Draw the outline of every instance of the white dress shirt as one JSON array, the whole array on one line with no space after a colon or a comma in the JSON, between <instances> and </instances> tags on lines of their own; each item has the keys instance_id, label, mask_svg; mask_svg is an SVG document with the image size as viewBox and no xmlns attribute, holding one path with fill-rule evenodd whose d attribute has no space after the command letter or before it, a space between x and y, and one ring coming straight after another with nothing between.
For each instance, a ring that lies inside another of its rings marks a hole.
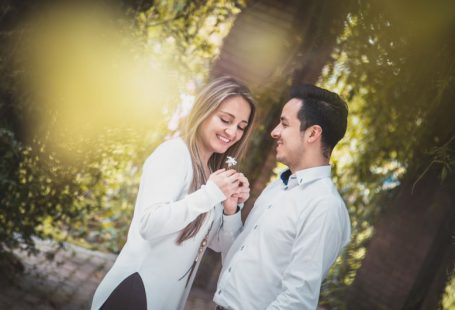
<instances>
[{"instance_id":1,"label":"white dress shirt","mask_svg":"<svg viewBox=\"0 0 455 310\"><path fill-rule=\"evenodd\" d=\"M229 309L256 310L271 309L316 309L319 297L321 282L345 245L349 242L351 233L349 216L345 205L330 177L331 169L329 165L300 170L290 177L286 185L286 178L290 173L288 169L279 179L271 183L258 198L245 223L243 230L237 238L225 258L223 268L214 297L214 303Z\"/></svg>"},{"instance_id":2,"label":"white dress shirt","mask_svg":"<svg viewBox=\"0 0 455 310\"><path fill-rule=\"evenodd\" d=\"M226 252L241 229L240 212L230 216L224 216L221 202L226 199L223 193L211 180L194 193L188 194L193 174L190 154L186 145L181 139L177 138L165 142L159 146L145 162L133 217L126 242L115 262L96 290L91 309L99 309L117 286L126 278L137 271L141 277L145 288L148 309L182 309L184 305L200 260L198 263L186 288L187 277L179 280L189 269L198 253L201 242L208 232L211 222L214 221L208 238L208 246L218 252ZM175 243L181 231L199 215L206 212L210 212L196 236L185 241L180 246Z\"/></svg>"}]
</instances>

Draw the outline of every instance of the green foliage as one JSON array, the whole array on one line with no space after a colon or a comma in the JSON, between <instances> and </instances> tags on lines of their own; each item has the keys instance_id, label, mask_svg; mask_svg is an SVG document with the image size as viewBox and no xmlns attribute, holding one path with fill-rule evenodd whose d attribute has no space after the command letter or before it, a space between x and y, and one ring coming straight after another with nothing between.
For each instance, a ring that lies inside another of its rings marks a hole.
<instances>
[{"instance_id":1,"label":"green foliage","mask_svg":"<svg viewBox=\"0 0 455 310\"><path fill-rule=\"evenodd\" d=\"M455 150L451 148L451 144L455 138L455 134L444 145L433 148L427 152L432 159L430 163L426 167L416 180L413 185L413 192L416 185L425 175L433 165L439 164L441 167L440 181L442 182L446 179L448 174L452 173L452 170L455 165Z\"/></svg>"},{"instance_id":2,"label":"green foliage","mask_svg":"<svg viewBox=\"0 0 455 310\"><path fill-rule=\"evenodd\" d=\"M78 175L76 167L63 166L55 157L45 151L45 147L37 141L33 146L26 146L18 141L13 133L6 129L1 129L0 134L2 162L0 170L0 190L2 194L0 198L1 211L0 218L0 253L20 247L31 252L35 252L34 243L32 237L36 236L47 239L50 235L42 224L47 223L51 224L55 222L68 223L86 211L86 205L74 203L81 198L83 193L80 187L70 180ZM90 182L96 182L96 173Z\"/></svg>"},{"instance_id":3,"label":"green foliage","mask_svg":"<svg viewBox=\"0 0 455 310\"><path fill-rule=\"evenodd\" d=\"M158 51L168 61L174 62L179 68L179 72L186 81L194 81L203 82L207 75L210 64L218 53L223 38L229 30L234 17L246 3L242 0L228 1L157 1L148 11L140 12L135 15L137 33L142 37L145 45L154 45L150 50Z\"/></svg>"},{"instance_id":4,"label":"green foliage","mask_svg":"<svg viewBox=\"0 0 455 310\"><path fill-rule=\"evenodd\" d=\"M17 141L10 131L2 129L1 134L2 165L0 179L2 212L0 216L0 224L1 252L9 251L19 247L33 253L35 252L33 237L38 237L44 239L51 238L58 241L73 240L86 245L90 242L90 247L117 252L124 242L132 211L132 206L137 189L141 163L153 145L142 143L143 147L132 135L128 141L115 141L116 135L112 132L101 135L94 145L98 145L91 154L80 154L77 164L63 161L48 151L44 143L38 142L27 147ZM77 152L77 150L67 146L72 151ZM107 145L104 141L111 141Z\"/></svg>"}]
</instances>

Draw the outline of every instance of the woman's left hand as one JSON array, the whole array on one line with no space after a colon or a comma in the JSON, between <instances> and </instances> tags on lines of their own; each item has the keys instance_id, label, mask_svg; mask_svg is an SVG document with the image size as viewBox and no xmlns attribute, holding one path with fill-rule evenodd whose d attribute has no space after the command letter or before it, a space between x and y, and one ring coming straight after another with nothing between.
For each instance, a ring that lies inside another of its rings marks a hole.
<instances>
[{"instance_id":1,"label":"woman's left hand","mask_svg":"<svg viewBox=\"0 0 455 310\"><path fill-rule=\"evenodd\" d=\"M238 204L244 203L249 197L250 195L250 191L248 179L241 173L240 172L239 183L240 185L237 192L232 195L227 199L224 202L224 213L227 215L231 215L236 213Z\"/></svg>"},{"instance_id":2,"label":"woman's left hand","mask_svg":"<svg viewBox=\"0 0 455 310\"><path fill-rule=\"evenodd\" d=\"M247 178L241 173L240 174L239 181L241 182L241 186L239 188L239 192L237 193L238 199L238 204L244 203L248 199L250 195L250 191L249 182Z\"/></svg>"}]
</instances>

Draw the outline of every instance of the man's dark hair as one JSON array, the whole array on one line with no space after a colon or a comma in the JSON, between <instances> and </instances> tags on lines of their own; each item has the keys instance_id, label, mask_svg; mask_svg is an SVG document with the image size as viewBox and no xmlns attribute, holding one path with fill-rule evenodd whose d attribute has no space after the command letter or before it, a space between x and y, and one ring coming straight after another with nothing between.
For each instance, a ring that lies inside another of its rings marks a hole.
<instances>
[{"instance_id":1,"label":"man's dark hair","mask_svg":"<svg viewBox=\"0 0 455 310\"><path fill-rule=\"evenodd\" d=\"M346 131L347 125L348 106L344 100L337 94L310 84L301 84L292 87L290 95L291 98L297 98L302 100L302 105L297 116L301 123L300 130L303 131L314 125L319 125L322 129L322 149L324 157L329 158L331 152L335 146L343 137Z\"/></svg>"}]
</instances>

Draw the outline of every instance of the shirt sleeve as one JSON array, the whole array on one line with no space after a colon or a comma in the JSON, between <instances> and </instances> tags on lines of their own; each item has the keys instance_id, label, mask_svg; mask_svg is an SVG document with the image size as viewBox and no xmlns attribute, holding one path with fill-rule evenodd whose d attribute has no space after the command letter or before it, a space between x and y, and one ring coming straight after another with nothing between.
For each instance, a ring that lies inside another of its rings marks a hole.
<instances>
[{"instance_id":1,"label":"shirt sleeve","mask_svg":"<svg viewBox=\"0 0 455 310\"><path fill-rule=\"evenodd\" d=\"M191 180L187 180L191 175L191 160L182 141L172 140L161 144L145 162L138 196L139 226L139 232L144 239L149 240L179 231L185 227L199 215L208 211L226 198L223 193L212 180L194 192L179 199L183 192L187 190L188 185Z\"/></svg>"},{"instance_id":2,"label":"shirt sleeve","mask_svg":"<svg viewBox=\"0 0 455 310\"><path fill-rule=\"evenodd\" d=\"M243 207L243 203L239 209L239 211L234 214L230 215L226 215L223 213L218 230L210 241L208 245L211 249L217 252L221 252L222 260L223 260L230 248L236 238L240 232L243 226L241 219L241 213L240 211Z\"/></svg>"},{"instance_id":3,"label":"shirt sleeve","mask_svg":"<svg viewBox=\"0 0 455 310\"><path fill-rule=\"evenodd\" d=\"M282 291L272 303L266 309L316 309L319 297L321 282L338 255L343 245L343 228L337 210L340 204L335 200L329 199L318 202L310 216L306 219L301 218L299 222L302 223L296 237L293 249L291 253L291 260L284 273L282 284Z\"/></svg>"}]
</instances>

